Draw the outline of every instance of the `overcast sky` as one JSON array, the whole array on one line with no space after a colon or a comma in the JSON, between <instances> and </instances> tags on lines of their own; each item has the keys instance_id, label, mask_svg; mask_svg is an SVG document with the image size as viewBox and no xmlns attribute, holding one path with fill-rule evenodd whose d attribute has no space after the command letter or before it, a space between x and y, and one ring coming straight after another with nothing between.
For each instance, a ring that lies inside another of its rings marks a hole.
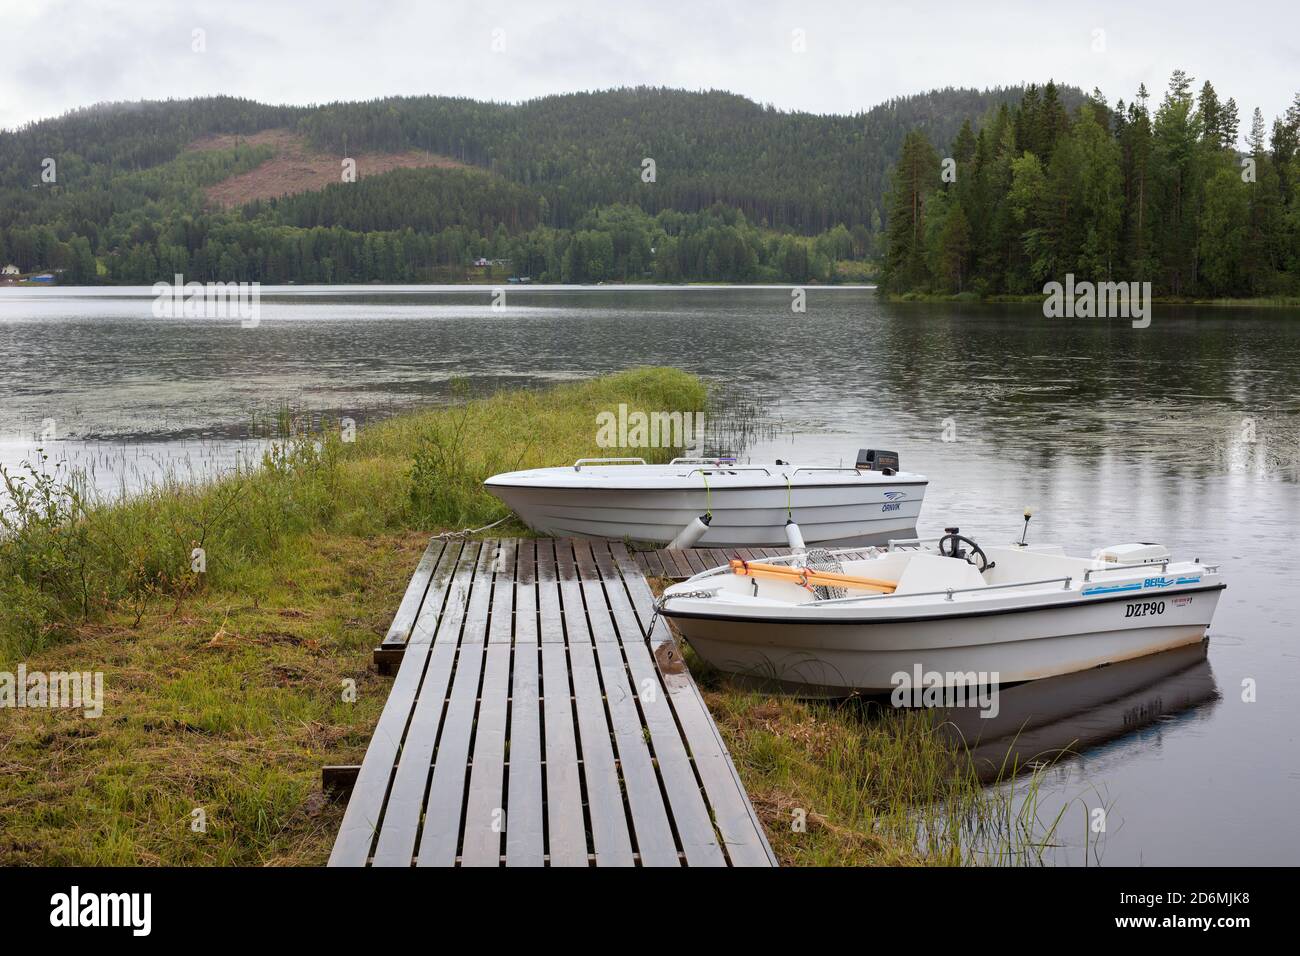
<instances>
[{"instance_id":1,"label":"overcast sky","mask_svg":"<svg viewBox=\"0 0 1300 956\"><path fill-rule=\"evenodd\" d=\"M1300 20L1296 3L1115 0L883 3L873 0L712 2L539 0L529 2L382 0L0 0L0 127L9 127L99 101L232 94L278 103L311 103L399 94L448 94L514 102L550 93L641 84L730 90L781 108L855 113L891 97L949 85L985 87L1051 78L1129 100L1140 81L1158 98L1175 66L1238 100L1245 133L1252 108L1260 106L1270 124L1300 89ZM195 29L204 31L205 51L196 52Z\"/></svg>"}]
</instances>

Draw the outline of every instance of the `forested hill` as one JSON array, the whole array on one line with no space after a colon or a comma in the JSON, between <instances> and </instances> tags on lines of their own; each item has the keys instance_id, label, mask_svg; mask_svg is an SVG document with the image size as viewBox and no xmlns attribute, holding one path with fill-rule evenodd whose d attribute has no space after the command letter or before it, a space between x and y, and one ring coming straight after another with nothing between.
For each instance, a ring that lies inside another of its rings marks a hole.
<instances>
[{"instance_id":1,"label":"forested hill","mask_svg":"<svg viewBox=\"0 0 1300 956\"><path fill-rule=\"evenodd\" d=\"M63 268L70 281L149 281L176 271L201 272L196 278L325 281L455 279L476 256L511 261L510 272L557 280L638 279L832 279L841 264L872 255L884 226L886 177L908 131L920 129L937 142L951 141L965 121L980 123L1025 92L1018 87L983 91L949 89L898 99L853 116L784 112L729 93L642 88L552 96L517 104L485 103L463 98L409 97L311 107L278 107L228 97L96 106L0 134L0 260L16 262L23 271ZM244 144L195 152L193 143L220 134L252 135L269 130L289 131L313 149L337 157L422 151L469 165L472 170L401 170L371 178L371 188L256 203L239 210L216 209L204 189L263 167L274 158L268 147ZM1061 89L1067 107L1082 101L1079 91ZM41 177L47 158L56 161L53 182ZM653 160L654 182L647 182L646 160Z\"/></svg>"},{"instance_id":2,"label":"forested hill","mask_svg":"<svg viewBox=\"0 0 1300 956\"><path fill-rule=\"evenodd\" d=\"M960 130L950 140L916 128L906 136L890 194L884 282L896 294L1036 295L1050 282L1150 282L1155 295L1186 298L1279 298L1300 296L1300 97L1270 124L1257 107L1249 114L1207 80L1197 81L1176 69L1163 94L1153 98L1142 85L1127 104L1122 98L1111 105L1097 92L1075 110L1068 109L1050 89L1029 88L1020 101ZM945 177L943 155L956 163Z\"/></svg>"},{"instance_id":3,"label":"forested hill","mask_svg":"<svg viewBox=\"0 0 1300 956\"><path fill-rule=\"evenodd\" d=\"M718 202L741 211L753 223L812 235L838 225L870 225L879 207L887 173L908 130L921 129L942 141L954 136L964 120L977 118L1022 94L1022 88L985 91L947 89L891 101L860 115L843 116L782 112L730 93L650 89L627 89L546 97L514 107L440 98L399 99L327 106L304 117L301 126L314 142L338 152L366 148L396 151L413 147L453 156L539 189L548 200L553 226L568 227L594 206L625 202L653 213L666 209L695 213ZM647 189L640 176L644 158L655 160L657 189Z\"/></svg>"}]
</instances>

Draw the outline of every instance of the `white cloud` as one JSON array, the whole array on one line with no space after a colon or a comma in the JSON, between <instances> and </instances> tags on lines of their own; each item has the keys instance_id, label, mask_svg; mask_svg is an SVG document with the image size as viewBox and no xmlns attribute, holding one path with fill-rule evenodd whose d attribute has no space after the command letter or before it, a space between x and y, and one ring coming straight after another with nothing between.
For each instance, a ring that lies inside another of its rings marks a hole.
<instances>
[{"instance_id":1,"label":"white cloud","mask_svg":"<svg viewBox=\"0 0 1300 956\"><path fill-rule=\"evenodd\" d=\"M1056 5L1028 2L944 3L780 2L776 0L714 4L669 0L617 3L571 0L475 3L229 0L60 0L32 3L0 0L0 126L9 127L93 102L228 93L281 104L431 93L513 101L559 92L634 84L727 89L782 108L853 113L895 96L948 85L981 87L1053 79L1129 100L1140 81L1158 98L1175 66L1214 83L1221 96L1237 98L1244 119L1257 104L1270 119L1285 109L1300 86L1297 17L1292 4L1270 1L1229 9L1218 3L1156 2L1140 6L1128 0ZM207 53L191 51L191 30L206 29ZM806 31L807 53L791 51L791 30ZM505 52L491 50L492 30L504 30ZM1095 29L1105 30L1105 53L1092 50Z\"/></svg>"}]
</instances>

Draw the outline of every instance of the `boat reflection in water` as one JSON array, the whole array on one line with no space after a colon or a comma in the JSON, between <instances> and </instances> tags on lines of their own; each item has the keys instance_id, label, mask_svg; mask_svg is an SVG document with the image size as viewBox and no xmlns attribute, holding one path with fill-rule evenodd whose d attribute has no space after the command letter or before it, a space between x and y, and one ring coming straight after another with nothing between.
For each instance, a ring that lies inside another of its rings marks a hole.
<instances>
[{"instance_id":1,"label":"boat reflection in water","mask_svg":"<svg viewBox=\"0 0 1300 956\"><path fill-rule=\"evenodd\" d=\"M982 783L1006 780L1127 735L1156 722L1171 719L1220 697L1207 656L1208 640L1196 644L1090 670L999 688L997 716L983 718L976 708L948 708L941 711L944 731L968 749Z\"/></svg>"}]
</instances>

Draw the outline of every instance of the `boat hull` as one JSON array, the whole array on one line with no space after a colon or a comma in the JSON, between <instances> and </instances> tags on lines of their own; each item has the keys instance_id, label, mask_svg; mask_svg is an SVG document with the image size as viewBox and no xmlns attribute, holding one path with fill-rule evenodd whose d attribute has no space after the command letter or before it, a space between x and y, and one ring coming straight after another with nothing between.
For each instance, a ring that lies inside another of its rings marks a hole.
<instances>
[{"instance_id":1,"label":"boat hull","mask_svg":"<svg viewBox=\"0 0 1300 956\"><path fill-rule=\"evenodd\" d=\"M892 693L900 684L899 674L988 675L989 684L1008 684L1067 674L1201 642L1205 637L1223 585L1162 594L1164 609L1157 617L1131 617L1132 596L1078 600L1051 606L936 616L802 622L797 619L701 616L667 608L663 611L703 661L748 683L796 691L813 697Z\"/></svg>"},{"instance_id":2,"label":"boat hull","mask_svg":"<svg viewBox=\"0 0 1300 956\"><path fill-rule=\"evenodd\" d=\"M882 544L890 539L913 536L925 491L925 482L882 482L785 487L780 486L738 488L715 486L709 493L702 489L559 488L501 484L491 480L486 487L537 533L560 537L627 539L661 543L670 541L692 520L706 511L712 512L712 525L695 547L784 547L787 543L785 528L787 518L793 515L807 544L831 547Z\"/></svg>"}]
</instances>

